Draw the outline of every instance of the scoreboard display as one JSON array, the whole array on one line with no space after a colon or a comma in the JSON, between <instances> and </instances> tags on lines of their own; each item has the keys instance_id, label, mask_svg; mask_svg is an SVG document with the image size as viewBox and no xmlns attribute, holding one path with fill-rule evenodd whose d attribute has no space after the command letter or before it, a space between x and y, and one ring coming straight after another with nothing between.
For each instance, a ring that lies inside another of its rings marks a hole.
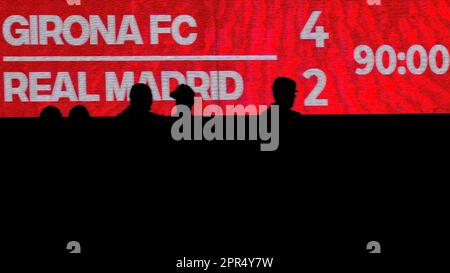
<instances>
[{"instance_id":1,"label":"scoreboard display","mask_svg":"<svg viewBox=\"0 0 450 273\"><path fill-rule=\"evenodd\" d=\"M190 85L203 104L232 105L268 105L273 104L272 83L279 76L290 77L296 81L298 91L294 109L304 114L377 114L450 113L449 49L450 45L450 1L446 0L163 0L17 0L0 2L0 117L36 117L43 108L49 105L57 106L65 115L73 107L80 104L85 105L93 116L115 116L126 107L130 88L135 82L144 82L152 88L154 101L152 112L168 115L175 104L169 93L182 83Z\"/></svg>"}]
</instances>

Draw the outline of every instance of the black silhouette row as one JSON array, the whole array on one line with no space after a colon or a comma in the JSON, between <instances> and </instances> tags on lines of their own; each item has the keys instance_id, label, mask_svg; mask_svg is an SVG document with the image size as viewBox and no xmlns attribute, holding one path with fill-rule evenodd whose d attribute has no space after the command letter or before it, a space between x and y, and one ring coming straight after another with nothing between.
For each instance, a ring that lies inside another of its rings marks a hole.
<instances>
[{"instance_id":1,"label":"black silhouette row","mask_svg":"<svg viewBox=\"0 0 450 273\"><path fill-rule=\"evenodd\" d=\"M123 112L118 115L118 119L126 123L138 123L161 120L168 117L165 117L151 112L153 100L152 92L149 86L145 84L139 83L133 86L130 91L130 104ZM297 90L296 82L290 78L280 77L274 81L272 89L275 102L274 105L279 105L280 117L280 121L291 121L295 123L301 117L300 113L292 110L296 97ZM193 109L195 93L192 88L187 85L182 84L169 95L176 101L176 105L183 105ZM49 106L44 108L40 115L40 119L48 124L59 123L63 117L59 109L54 106ZM90 119L90 115L88 109L82 105L77 105L69 112L69 120L75 123L85 123Z\"/></svg>"}]
</instances>

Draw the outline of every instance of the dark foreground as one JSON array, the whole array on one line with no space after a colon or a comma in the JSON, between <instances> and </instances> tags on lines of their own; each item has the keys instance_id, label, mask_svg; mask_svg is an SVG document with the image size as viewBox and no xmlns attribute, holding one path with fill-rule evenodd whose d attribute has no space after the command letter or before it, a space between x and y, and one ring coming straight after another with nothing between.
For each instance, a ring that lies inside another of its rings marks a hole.
<instances>
[{"instance_id":1,"label":"dark foreground","mask_svg":"<svg viewBox=\"0 0 450 273\"><path fill-rule=\"evenodd\" d=\"M354 268L356 273L374 267L386 270L422 266L428 271L448 258L448 196L450 116L318 116L304 117L302 123L281 135L279 151L261 153L259 141L197 141L180 143L170 140L170 130L134 129L118 126L114 119L95 119L86 127L79 128L64 124L57 128L47 128L35 119L12 119L0 120L2 171L2 245L5 261L11 261L15 268L48 266L63 270L70 267L85 270L132 272L143 269L147 272L203 272L176 269L176 261L184 257L200 259L227 257L274 257L273 269L211 269L206 272L289 272L311 269L330 272L339 268ZM367 254L366 243L374 239L382 244L382 255ZM80 241L82 254L67 254L66 244L72 240Z\"/></svg>"}]
</instances>

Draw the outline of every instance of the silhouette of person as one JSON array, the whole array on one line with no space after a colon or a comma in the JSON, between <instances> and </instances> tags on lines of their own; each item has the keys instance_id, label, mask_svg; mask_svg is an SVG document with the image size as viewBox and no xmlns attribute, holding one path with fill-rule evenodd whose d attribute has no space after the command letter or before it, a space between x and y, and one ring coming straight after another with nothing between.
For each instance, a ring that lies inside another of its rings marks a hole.
<instances>
[{"instance_id":1,"label":"silhouette of person","mask_svg":"<svg viewBox=\"0 0 450 273\"><path fill-rule=\"evenodd\" d=\"M130 91L130 104L123 112L118 115L119 124L125 126L129 129L130 137L134 136L133 145L143 145L151 139L159 142L163 141L167 141L168 136L166 135L170 133L169 124L169 118L150 112L152 106L153 100L152 92L149 86L145 84L139 83L133 86ZM135 130L138 130L138 134L131 133Z\"/></svg>"},{"instance_id":2,"label":"silhouette of person","mask_svg":"<svg viewBox=\"0 0 450 273\"><path fill-rule=\"evenodd\" d=\"M71 126L79 127L82 126L87 126L91 118L89 112L85 106L81 105L77 105L70 110L69 115L69 122Z\"/></svg>"},{"instance_id":3,"label":"silhouette of person","mask_svg":"<svg viewBox=\"0 0 450 273\"><path fill-rule=\"evenodd\" d=\"M41 111L40 116L40 120L46 124L51 125L59 125L62 121L62 115L60 111L57 107L53 106L47 106Z\"/></svg>"},{"instance_id":4,"label":"silhouette of person","mask_svg":"<svg viewBox=\"0 0 450 273\"><path fill-rule=\"evenodd\" d=\"M280 113L280 120L283 121L297 122L301 118L301 114L297 112L292 110L296 97L297 90L296 89L296 82L290 78L284 77L280 77L275 80L272 88L275 101L274 105L278 105Z\"/></svg>"},{"instance_id":5,"label":"silhouette of person","mask_svg":"<svg viewBox=\"0 0 450 273\"><path fill-rule=\"evenodd\" d=\"M176 105L184 105L188 107L191 111L194 104L194 100L195 94L193 90L190 86L183 84L182 84L177 87L177 89L173 91L170 95L172 98L176 100Z\"/></svg>"},{"instance_id":6,"label":"silhouette of person","mask_svg":"<svg viewBox=\"0 0 450 273\"><path fill-rule=\"evenodd\" d=\"M39 118L39 124L42 131L41 131L43 139L41 139L46 146L49 147L53 145L49 138L47 138L48 134L61 133L63 128L63 118L62 114L58 108L54 106L46 106L41 112Z\"/></svg>"},{"instance_id":7,"label":"silhouette of person","mask_svg":"<svg viewBox=\"0 0 450 273\"><path fill-rule=\"evenodd\" d=\"M138 83L133 86L130 91L130 105L123 112L118 115L119 118L133 122L134 121L147 121L152 118L159 115L150 112L153 101L152 93L150 88L147 84Z\"/></svg>"},{"instance_id":8,"label":"silhouette of person","mask_svg":"<svg viewBox=\"0 0 450 273\"><path fill-rule=\"evenodd\" d=\"M272 88L273 94L275 101L270 109L261 114L260 118L265 118L269 124L270 124L276 120L272 120L272 111L274 106L278 106L279 120L280 146L279 150L285 147L292 147L292 144L298 143L301 136L300 126L301 120L301 114L292 110L296 97L297 90L296 89L297 86L295 81L289 78L283 77L279 77L274 82Z\"/></svg>"},{"instance_id":9,"label":"silhouette of person","mask_svg":"<svg viewBox=\"0 0 450 273\"><path fill-rule=\"evenodd\" d=\"M192 88L185 84L180 84L170 95L176 102L176 114L171 121L173 125L173 123L186 114L189 115L189 118L193 118L203 123L203 117L199 116L194 117L192 111L195 102L194 97L195 99L195 94ZM194 132L194 127L193 127L196 122L191 120L191 133ZM187 112L188 108L190 112Z\"/></svg>"},{"instance_id":10,"label":"silhouette of person","mask_svg":"<svg viewBox=\"0 0 450 273\"><path fill-rule=\"evenodd\" d=\"M84 122L90 119L90 115L89 112L85 106L81 105L76 105L78 106L73 107L69 113L69 119L75 122Z\"/></svg>"}]
</instances>

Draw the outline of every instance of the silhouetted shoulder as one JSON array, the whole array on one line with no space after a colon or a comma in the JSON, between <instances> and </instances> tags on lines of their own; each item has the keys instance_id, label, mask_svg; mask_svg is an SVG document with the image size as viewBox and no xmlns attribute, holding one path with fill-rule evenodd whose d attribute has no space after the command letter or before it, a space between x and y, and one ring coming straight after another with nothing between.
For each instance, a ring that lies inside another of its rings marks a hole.
<instances>
[{"instance_id":1,"label":"silhouetted shoulder","mask_svg":"<svg viewBox=\"0 0 450 273\"><path fill-rule=\"evenodd\" d=\"M296 120L300 120L302 118L302 114L296 111L290 111L291 119Z\"/></svg>"},{"instance_id":2,"label":"silhouetted shoulder","mask_svg":"<svg viewBox=\"0 0 450 273\"><path fill-rule=\"evenodd\" d=\"M145 112L139 111L130 107L129 107L116 116L118 117L117 118L125 120L131 120L129 121L136 120L147 120L152 121L163 120L167 119L167 117L151 112Z\"/></svg>"}]
</instances>

